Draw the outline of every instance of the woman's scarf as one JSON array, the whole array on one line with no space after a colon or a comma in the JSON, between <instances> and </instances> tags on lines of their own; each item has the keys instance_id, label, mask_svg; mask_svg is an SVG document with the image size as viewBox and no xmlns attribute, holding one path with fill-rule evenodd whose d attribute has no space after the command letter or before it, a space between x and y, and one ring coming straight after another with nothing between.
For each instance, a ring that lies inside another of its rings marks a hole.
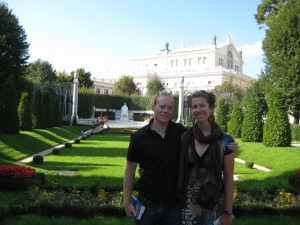
<instances>
[{"instance_id":1,"label":"woman's scarf","mask_svg":"<svg viewBox=\"0 0 300 225\"><path fill-rule=\"evenodd\" d=\"M178 186L178 194L180 205L181 207L185 207L185 199L187 190L188 180L188 165L187 161L189 145L194 145L194 138L201 143L209 144L209 149L208 154L206 159L206 163L207 175L214 179L217 184L222 184L222 167L221 156L218 141L222 137L223 133L219 127L215 122L211 122L211 134L206 136L205 137L203 133L200 129L196 124L183 134L182 138L180 155L179 160L178 183L177 188ZM197 175L199 167L198 165L197 154L194 147L192 148L193 152L193 160L196 172Z\"/></svg>"}]
</instances>

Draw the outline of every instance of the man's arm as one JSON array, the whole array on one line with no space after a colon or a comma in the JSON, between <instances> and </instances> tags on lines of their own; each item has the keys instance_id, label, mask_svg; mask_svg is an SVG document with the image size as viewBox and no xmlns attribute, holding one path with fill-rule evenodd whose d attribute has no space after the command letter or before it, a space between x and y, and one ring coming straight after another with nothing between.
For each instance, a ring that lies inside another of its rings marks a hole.
<instances>
[{"instance_id":1,"label":"man's arm","mask_svg":"<svg viewBox=\"0 0 300 225\"><path fill-rule=\"evenodd\" d=\"M135 173L136 169L138 163L137 162L127 161L125 172L125 175L123 184L124 200L125 209L126 215L130 217L135 216L135 211L132 204L131 198L131 194L132 194L135 177Z\"/></svg>"}]
</instances>

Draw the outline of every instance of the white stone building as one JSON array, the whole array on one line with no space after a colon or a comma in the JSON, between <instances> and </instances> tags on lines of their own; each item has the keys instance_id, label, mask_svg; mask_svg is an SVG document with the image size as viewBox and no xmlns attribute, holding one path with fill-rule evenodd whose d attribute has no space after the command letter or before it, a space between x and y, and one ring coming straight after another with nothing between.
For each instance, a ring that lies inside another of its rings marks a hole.
<instances>
[{"instance_id":1,"label":"white stone building","mask_svg":"<svg viewBox=\"0 0 300 225\"><path fill-rule=\"evenodd\" d=\"M132 71L126 74L133 76L135 82L143 95L145 95L147 91L147 82L156 77L161 80L165 86L165 89L175 94L179 93L182 77L184 77L184 86L185 94L189 94L195 90L212 90L215 86L230 82L235 86L245 89L249 87L251 82L254 78L243 74L243 64L242 53L237 50L231 41L230 34L227 34L226 42L222 44L217 44L216 37L214 36L211 44L200 46L185 47L184 43L182 41L180 48L176 50L169 50L169 43L166 43L164 50L160 50L153 57L132 60ZM111 94L111 84L118 80L120 77L113 77L111 74L107 76L103 75L102 84L100 81L99 86L94 80L95 90L101 90L97 93L103 93L103 90L109 90L107 94Z\"/></svg>"},{"instance_id":2,"label":"white stone building","mask_svg":"<svg viewBox=\"0 0 300 225\"><path fill-rule=\"evenodd\" d=\"M178 50L170 51L168 42L165 45L165 49L158 52L155 56L143 59L138 59L132 60L133 69L132 74L137 85L144 95L147 91L146 87L148 81L152 79L156 76L163 82L167 91L171 91L173 93L178 93L180 89L181 78L184 77L184 87L185 93L189 93L195 90L212 90L215 86L230 82L235 86L245 89L249 87L253 78L243 74L243 64L242 53L237 50L231 41L230 34L228 34L226 42L217 46L216 37L214 36L211 44L203 46L185 47L183 42Z\"/></svg>"},{"instance_id":3,"label":"white stone building","mask_svg":"<svg viewBox=\"0 0 300 225\"><path fill-rule=\"evenodd\" d=\"M94 85L94 92L98 94L107 94L111 95L114 87L114 85L113 81L109 80L105 80L105 79L98 80L94 79L93 83Z\"/></svg>"}]
</instances>

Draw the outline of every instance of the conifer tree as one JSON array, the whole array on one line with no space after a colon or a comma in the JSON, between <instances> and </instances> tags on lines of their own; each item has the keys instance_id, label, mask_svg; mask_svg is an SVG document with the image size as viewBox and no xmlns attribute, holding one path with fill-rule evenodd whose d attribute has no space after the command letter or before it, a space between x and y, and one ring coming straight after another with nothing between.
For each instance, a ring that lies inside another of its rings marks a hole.
<instances>
[{"instance_id":1,"label":"conifer tree","mask_svg":"<svg viewBox=\"0 0 300 225\"><path fill-rule=\"evenodd\" d=\"M221 96L219 99L216 110L216 118L215 118L218 125L219 125L223 132L227 132L227 125L229 118L230 111L229 108L229 104L227 103L225 98Z\"/></svg>"},{"instance_id":2,"label":"conifer tree","mask_svg":"<svg viewBox=\"0 0 300 225\"><path fill-rule=\"evenodd\" d=\"M19 126L19 119L17 110L18 106L17 99L17 91L16 91L12 77L10 77L4 82L0 101L1 105L0 107L1 123L0 131L3 133L10 134L19 134L20 127Z\"/></svg>"},{"instance_id":3,"label":"conifer tree","mask_svg":"<svg viewBox=\"0 0 300 225\"><path fill-rule=\"evenodd\" d=\"M274 89L269 93L268 93L266 97L268 106L267 119L265 123L264 128L263 143L267 146L290 146L291 142L291 130L288 118L288 108L286 102L286 97L283 91L279 89Z\"/></svg>"},{"instance_id":4,"label":"conifer tree","mask_svg":"<svg viewBox=\"0 0 300 225\"><path fill-rule=\"evenodd\" d=\"M234 137L237 138L241 138L241 134L243 118L243 112L241 102L237 100L236 99L233 103L232 110L230 115L230 119L228 123L228 133Z\"/></svg>"},{"instance_id":5,"label":"conifer tree","mask_svg":"<svg viewBox=\"0 0 300 225\"><path fill-rule=\"evenodd\" d=\"M23 92L21 96L20 102L18 107L18 111L20 123L20 130L25 131L32 131L32 114L30 102L30 98L28 92Z\"/></svg>"}]
</instances>

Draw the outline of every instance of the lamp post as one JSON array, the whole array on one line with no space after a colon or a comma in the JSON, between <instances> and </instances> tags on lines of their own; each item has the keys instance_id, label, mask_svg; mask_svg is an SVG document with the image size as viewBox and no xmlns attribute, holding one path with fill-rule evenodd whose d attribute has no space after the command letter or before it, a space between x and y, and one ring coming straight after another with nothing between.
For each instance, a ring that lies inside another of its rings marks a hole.
<instances>
[{"instance_id":1,"label":"lamp post","mask_svg":"<svg viewBox=\"0 0 300 225\"><path fill-rule=\"evenodd\" d=\"M76 72L74 73L73 90L73 94L72 111L71 122L71 126L73 125L77 125L77 121L78 117L77 115L78 105L78 73Z\"/></svg>"},{"instance_id":2,"label":"lamp post","mask_svg":"<svg viewBox=\"0 0 300 225\"><path fill-rule=\"evenodd\" d=\"M178 117L176 122L179 123L183 123L184 121L183 122L183 117L184 101L184 77L182 76L180 88L179 98L178 109Z\"/></svg>"}]
</instances>

